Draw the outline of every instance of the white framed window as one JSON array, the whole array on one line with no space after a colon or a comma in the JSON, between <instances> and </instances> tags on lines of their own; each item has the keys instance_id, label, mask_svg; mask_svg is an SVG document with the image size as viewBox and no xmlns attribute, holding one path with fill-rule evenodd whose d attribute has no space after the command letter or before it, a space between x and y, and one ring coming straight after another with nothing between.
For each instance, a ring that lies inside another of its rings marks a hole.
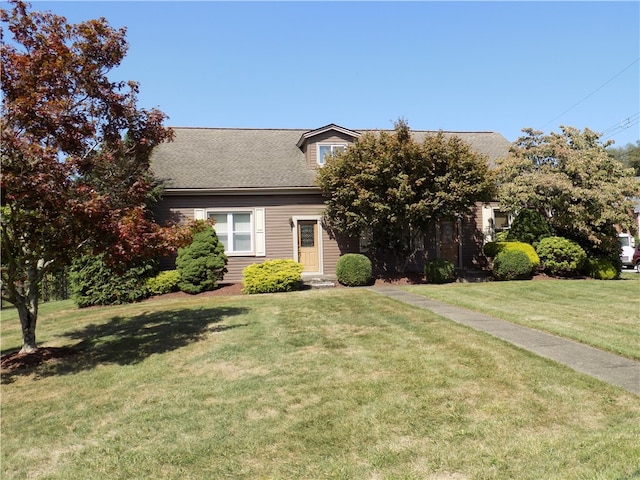
<instances>
[{"instance_id":1,"label":"white framed window","mask_svg":"<svg viewBox=\"0 0 640 480\"><path fill-rule=\"evenodd\" d=\"M497 233L504 231L508 231L513 220L512 215L500 210L499 206L493 205L485 204L482 211L483 223L483 228L485 239L485 243L487 242L494 241Z\"/></svg>"},{"instance_id":2,"label":"white framed window","mask_svg":"<svg viewBox=\"0 0 640 480\"><path fill-rule=\"evenodd\" d=\"M317 161L318 165L323 166L326 162L326 157L332 155L337 154L343 151L347 148L347 144L319 143L317 146L317 150L318 154Z\"/></svg>"},{"instance_id":3,"label":"white framed window","mask_svg":"<svg viewBox=\"0 0 640 480\"><path fill-rule=\"evenodd\" d=\"M224 244L226 255L249 256L265 256L265 211L263 207L249 210L228 210L206 209L206 218L215 221L214 227L219 240Z\"/></svg>"}]
</instances>

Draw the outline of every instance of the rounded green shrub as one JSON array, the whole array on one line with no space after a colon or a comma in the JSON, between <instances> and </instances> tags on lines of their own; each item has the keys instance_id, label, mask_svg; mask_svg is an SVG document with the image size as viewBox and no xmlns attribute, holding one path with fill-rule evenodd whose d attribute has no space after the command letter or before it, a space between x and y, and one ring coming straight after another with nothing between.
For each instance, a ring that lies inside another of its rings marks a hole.
<instances>
[{"instance_id":1,"label":"rounded green shrub","mask_svg":"<svg viewBox=\"0 0 640 480\"><path fill-rule=\"evenodd\" d=\"M511 250L506 249L500 252L494 259L492 272L495 279L503 281L508 280L514 280L527 279L531 278L532 265L528 255L524 251L515 249Z\"/></svg>"},{"instance_id":2,"label":"rounded green shrub","mask_svg":"<svg viewBox=\"0 0 640 480\"><path fill-rule=\"evenodd\" d=\"M556 276L575 276L581 271L585 263L587 257L583 248L575 242L565 238L556 236L543 238L539 243L537 247L537 251L544 270L550 274Z\"/></svg>"},{"instance_id":3,"label":"rounded green shrub","mask_svg":"<svg viewBox=\"0 0 640 480\"><path fill-rule=\"evenodd\" d=\"M539 257L532 245L524 242L514 241L509 241L507 242L489 242L484 245L483 250L486 256L490 258L495 258L501 252L505 250L517 250L521 251L527 255L531 263L531 273L535 272L540 266L541 262Z\"/></svg>"},{"instance_id":4,"label":"rounded green shrub","mask_svg":"<svg viewBox=\"0 0 640 480\"><path fill-rule=\"evenodd\" d=\"M551 229L545 216L534 210L530 209L522 209L514 220L508 232L507 241L518 241L533 245L536 245L541 239L552 235Z\"/></svg>"},{"instance_id":5,"label":"rounded green shrub","mask_svg":"<svg viewBox=\"0 0 640 480\"><path fill-rule=\"evenodd\" d=\"M267 260L262 263L249 265L243 271L243 292L248 294L271 293L286 292L296 290L301 286L301 276L303 269L303 265L290 259L277 259L275 260Z\"/></svg>"},{"instance_id":6,"label":"rounded green shrub","mask_svg":"<svg viewBox=\"0 0 640 480\"><path fill-rule=\"evenodd\" d=\"M207 228L206 230L195 233L190 245L179 249L176 264L177 269L180 274L179 290L191 294L195 294L215 289L218 283L227 271L227 257L224 252L224 245L219 240L213 228Z\"/></svg>"},{"instance_id":7,"label":"rounded green shrub","mask_svg":"<svg viewBox=\"0 0 640 480\"><path fill-rule=\"evenodd\" d=\"M424 271L427 283L439 284L454 282L456 278L454 263L448 260L440 258L428 261L425 266Z\"/></svg>"},{"instance_id":8,"label":"rounded green shrub","mask_svg":"<svg viewBox=\"0 0 640 480\"><path fill-rule=\"evenodd\" d=\"M609 259L600 257L602 258L591 258L586 261L586 271L589 276L595 279L610 280L619 278L620 272L612 263Z\"/></svg>"},{"instance_id":9,"label":"rounded green shrub","mask_svg":"<svg viewBox=\"0 0 640 480\"><path fill-rule=\"evenodd\" d=\"M147 279L156 273L156 262L148 260L139 260L121 268L111 267L106 263L104 254L97 255L85 255L75 259L69 269L69 281L72 298L78 307L86 307L98 305L112 305L128 303L142 300L148 297L149 293L146 284Z\"/></svg>"},{"instance_id":10,"label":"rounded green shrub","mask_svg":"<svg viewBox=\"0 0 640 480\"><path fill-rule=\"evenodd\" d=\"M372 264L369 258L361 254L349 253L340 257L336 265L336 273L337 279L342 285L349 286L363 286L371 283L372 277Z\"/></svg>"},{"instance_id":11,"label":"rounded green shrub","mask_svg":"<svg viewBox=\"0 0 640 480\"><path fill-rule=\"evenodd\" d=\"M170 270L166 271L162 271L155 276L148 279L146 283L146 287L151 295L160 295L174 292L179 290L179 284L181 276L179 271L175 270Z\"/></svg>"}]
</instances>

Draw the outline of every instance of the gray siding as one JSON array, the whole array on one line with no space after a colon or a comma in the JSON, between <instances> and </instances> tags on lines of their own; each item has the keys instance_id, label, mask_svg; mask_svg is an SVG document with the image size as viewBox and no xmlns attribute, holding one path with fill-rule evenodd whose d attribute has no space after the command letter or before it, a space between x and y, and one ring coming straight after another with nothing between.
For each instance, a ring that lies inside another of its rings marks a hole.
<instances>
[{"instance_id":1,"label":"gray siding","mask_svg":"<svg viewBox=\"0 0 640 480\"><path fill-rule=\"evenodd\" d=\"M194 219L194 209L218 209L265 208L265 233L266 253L265 257L247 256L229 256L228 271L224 278L224 282L236 283L242 281L242 270L247 266L254 263L260 263L266 259L294 258L294 234L290 220L294 216L311 216L322 215L324 206L321 195L282 195L166 195L156 209L155 214L159 223L170 221L183 223ZM354 250L353 242L349 242L343 238L335 238L323 227L322 234L324 275L335 275L335 265L342 252ZM173 259L163 259L163 268L173 268Z\"/></svg>"},{"instance_id":2,"label":"gray siding","mask_svg":"<svg viewBox=\"0 0 640 480\"><path fill-rule=\"evenodd\" d=\"M340 144L344 143L349 144L353 143L354 139L350 136L337 131L329 131L316 135L305 144L305 154L308 165L312 168L318 168L317 159L317 143L333 143Z\"/></svg>"}]
</instances>

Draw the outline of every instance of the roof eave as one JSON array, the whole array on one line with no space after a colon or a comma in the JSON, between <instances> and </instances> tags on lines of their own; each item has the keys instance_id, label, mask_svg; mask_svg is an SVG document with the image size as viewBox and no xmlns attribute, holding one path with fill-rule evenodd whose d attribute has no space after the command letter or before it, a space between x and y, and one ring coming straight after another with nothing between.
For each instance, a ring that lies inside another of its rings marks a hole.
<instances>
[{"instance_id":1,"label":"roof eave","mask_svg":"<svg viewBox=\"0 0 640 480\"><path fill-rule=\"evenodd\" d=\"M166 188L162 195L171 196L185 195L188 196L211 195L219 196L222 195L266 195L289 194L318 194L321 192L319 188L314 186L299 186L295 187L270 187L248 188Z\"/></svg>"},{"instance_id":2,"label":"roof eave","mask_svg":"<svg viewBox=\"0 0 640 480\"><path fill-rule=\"evenodd\" d=\"M332 130L339 132L352 137L357 138L361 136L361 133L341 127L335 124L330 124L323 127L313 130L304 133L296 144L298 148L302 148L302 147L307 140L312 137L326 132Z\"/></svg>"}]
</instances>

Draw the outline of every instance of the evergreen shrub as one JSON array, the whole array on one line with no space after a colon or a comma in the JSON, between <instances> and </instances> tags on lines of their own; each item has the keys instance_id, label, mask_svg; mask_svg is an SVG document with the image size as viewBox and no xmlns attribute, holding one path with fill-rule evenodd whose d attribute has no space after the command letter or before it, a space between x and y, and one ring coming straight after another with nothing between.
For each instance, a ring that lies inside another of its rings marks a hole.
<instances>
[{"instance_id":1,"label":"evergreen shrub","mask_svg":"<svg viewBox=\"0 0 640 480\"><path fill-rule=\"evenodd\" d=\"M537 247L537 251L544 270L550 274L556 276L574 276L579 274L585 264L587 257L584 249L574 241L561 237L554 236L543 238L539 243Z\"/></svg>"},{"instance_id":2,"label":"evergreen shrub","mask_svg":"<svg viewBox=\"0 0 640 480\"><path fill-rule=\"evenodd\" d=\"M372 277L372 264L369 258L361 254L349 253L340 257L336 265L336 275L338 280L342 285L349 286L363 286L371 283Z\"/></svg>"},{"instance_id":3,"label":"evergreen shrub","mask_svg":"<svg viewBox=\"0 0 640 480\"><path fill-rule=\"evenodd\" d=\"M589 276L595 279L606 280L610 280L619 278L620 272L612 263L609 259L600 257L602 258L591 258L586 261L586 271Z\"/></svg>"},{"instance_id":4,"label":"evergreen shrub","mask_svg":"<svg viewBox=\"0 0 640 480\"><path fill-rule=\"evenodd\" d=\"M214 229L208 228L194 234L190 245L179 249L176 264L180 277L179 287L181 291L191 294L195 294L215 289L227 271L226 267L228 259L224 252L224 244L220 242Z\"/></svg>"},{"instance_id":5,"label":"evergreen shrub","mask_svg":"<svg viewBox=\"0 0 640 480\"><path fill-rule=\"evenodd\" d=\"M551 236L552 232L547 220L543 215L536 211L531 209L522 209L514 220L507 234L507 241L513 242L516 241L523 242L535 246L543 238Z\"/></svg>"},{"instance_id":6,"label":"evergreen shrub","mask_svg":"<svg viewBox=\"0 0 640 480\"><path fill-rule=\"evenodd\" d=\"M275 260L267 260L262 263L249 265L243 271L243 292L248 294L271 293L285 292L297 290L302 283L301 276L303 269L303 265L290 259L277 259Z\"/></svg>"},{"instance_id":7,"label":"evergreen shrub","mask_svg":"<svg viewBox=\"0 0 640 480\"><path fill-rule=\"evenodd\" d=\"M454 263L448 260L440 258L427 261L424 270L427 283L440 284L449 283L455 281L456 277Z\"/></svg>"},{"instance_id":8,"label":"evergreen shrub","mask_svg":"<svg viewBox=\"0 0 640 480\"><path fill-rule=\"evenodd\" d=\"M157 271L155 262L141 260L124 268L113 268L107 265L104 260L104 254L98 255L85 255L75 260L69 268L69 279L71 296L77 306L82 308L97 305L111 305L129 303L142 300L150 296L146 284L147 280Z\"/></svg>"},{"instance_id":9,"label":"evergreen shrub","mask_svg":"<svg viewBox=\"0 0 640 480\"><path fill-rule=\"evenodd\" d=\"M531 278L532 266L529 256L524 251L515 249L506 249L497 254L494 260L492 273L495 279L503 281L510 280L519 280Z\"/></svg>"},{"instance_id":10,"label":"evergreen shrub","mask_svg":"<svg viewBox=\"0 0 640 480\"><path fill-rule=\"evenodd\" d=\"M160 295L174 292L179 290L179 284L181 276L179 271L175 270L170 270L166 271L163 271L152 277L147 280L146 285L148 290L151 295Z\"/></svg>"}]
</instances>

